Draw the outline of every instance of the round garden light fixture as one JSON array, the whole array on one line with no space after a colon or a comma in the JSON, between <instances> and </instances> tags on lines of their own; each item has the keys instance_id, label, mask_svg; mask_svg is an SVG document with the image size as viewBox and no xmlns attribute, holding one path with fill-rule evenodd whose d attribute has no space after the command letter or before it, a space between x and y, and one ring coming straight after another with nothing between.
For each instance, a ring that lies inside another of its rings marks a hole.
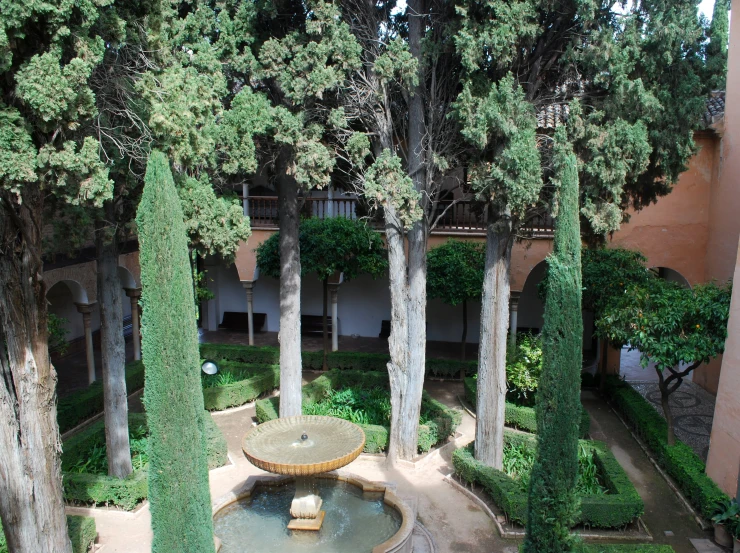
<instances>
[{"instance_id":1,"label":"round garden light fixture","mask_svg":"<svg viewBox=\"0 0 740 553\"><path fill-rule=\"evenodd\" d=\"M202 365L201 369L205 374L210 375L215 375L218 371L218 367L214 361L206 360Z\"/></svg>"}]
</instances>

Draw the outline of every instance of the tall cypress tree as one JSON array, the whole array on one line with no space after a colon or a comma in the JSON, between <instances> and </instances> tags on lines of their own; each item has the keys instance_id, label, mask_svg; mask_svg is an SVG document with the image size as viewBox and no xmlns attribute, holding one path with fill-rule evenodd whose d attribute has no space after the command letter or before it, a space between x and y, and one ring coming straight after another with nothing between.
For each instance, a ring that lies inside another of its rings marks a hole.
<instances>
[{"instance_id":1,"label":"tall cypress tree","mask_svg":"<svg viewBox=\"0 0 740 553\"><path fill-rule=\"evenodd\" d=\"M537 395L536 410L538 433L537 457L531 473L525 544L525 553L560 553L571 550L572 540L569 530L579 507L575 490L578 474L578 417L573 415L580 410L580 374L582 362L582 343L583 329L581 303L581 243L579 213L579 194L577 162L571 146L567 141L565 129L561 126L555 134L554 170L553 182L557 185L559 202L555 236L554 253L548 259L548 286L543 329L543 368Z\"/></svg>"},{"instance_id":2,"label":"tall cypress tree","mask_svg":"<svg viewBox=\"0 0 740 553\"><path fill-rule=\"evenodd\" d=\"M187 235L183 220L183 213L166 156L160 152L154 152L149 156L142 199L138 209L137 222L139 233L143 312L142 323L142 352L146 368L144 402L149 424L149 489L153 534L152 553L201 553L214 550L213 531L203 417L204 407L198 368L199 351L194 311L193 283L188 258Z\"/></svg>"}]
</instances>

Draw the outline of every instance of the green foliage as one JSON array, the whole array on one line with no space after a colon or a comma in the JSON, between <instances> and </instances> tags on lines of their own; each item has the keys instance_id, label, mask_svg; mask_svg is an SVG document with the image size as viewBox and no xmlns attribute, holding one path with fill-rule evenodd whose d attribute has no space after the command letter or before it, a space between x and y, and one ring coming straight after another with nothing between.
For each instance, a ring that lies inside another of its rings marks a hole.
<instances>
[{"instance_id":1,"label":"green foliage","mask_svg":"<svg viewBox=\"0 0 740 553\"><path fill-rule=\"evenodd\" d=\"M710 40L706 50L706 71L709 82L710 89L715 90L724 90L726 85L727 63L729 36L729 18L730 0L716 0L714 4L712 20L708 31L709 39Z\"/></svg>"},{"instance_id":2,"label":"green foliage","mask_svg":"<svg viewBox=\"0 0 740 553\"><path fill-rule=\"evenodd\" d=\"M581 511L571 522L572 526L583 525L598 528L621 528L643 514L644 506L637 491L622 468L604 443L595 441L579 441L579 449L583 449L583 457L590 456L591 460L584 464L584 468L598 475L599 487L606 490L585 487L579 497ZM505 512L509 520L519 524L527 524L528 504L527 492L521 488L521 483L505 473L483 464L475 459L473 453L474 443L454 451L452 460L457 476L465 482L480 485L498 507ZM535 437L507 432L504 439L508 447L535 451Z\"/></svg>"},{"instance_id":3,"label":"green foliage","mask_svg":"<svg viewBox=\"0 0 740 553\"><path fill-rule=\"evenodd\" d=\"M255 347L216 343L200 345L201 357L218 361L224 360L257 365L279 365L279 349L274 347ZM389 356L384 354L338 351L329 353L327 357L328 368L332 369L386 372ZM466 361L426 358L426 369L428 374L445 378L456 378L462 369L468 374L476 373L477 363L473 361ZM323 353L319 351L303 351L302 356L302 367L307 370L322 370L323 364Z\"/></svg>"},{"instance_id":4,"label":"green foliage","mask_svg":"<svg viewBox=\"0 0 740 553\"><path fill-rule=\"evenodd\" d=\"M366 434L365 453L380 453L388 447L390 412L389 379L387 373L344 370L332 370L303 387L303 414L328 414L351 420L360 426ZM448 408L424 393L422 401L418 440L418 452L423 453L453 434L461 422L462 416L458 410ZM256 415L259 423L278 418L278 397L256 401Z\"/></svg>"},{"instance_id":5,"label":"green foliage","mask_svg":"<svg viewBox=\"0 0 740 553\"><path fill-rule=\"evenodd\" d=\"M132 413L129 417L129 424L132 440L131 445L132 453L136 455L133 474L124 479L108 476L105 454L105 429L104 420L98 421L64 441L63 446L62 463L65 500L74 504L95 505L111 505L127 510L132 510L143 500L147 498L147 478L149 470L147 459L147 423L145 415ZM223 466L227 461L227 445L224 437L209 415L205 413L206 453L209 469Z\"/></svg>"},{"instance_id":6,"label":"green foliage","mask_svg":"<svg viewBox=\"0 0 740 553\"><path fill-rule=\"evenodd\" d=\"M219 373L212 376L203 375L203 392L205 408L210 411L217 411L245 404L279 387L279 365L249 365L224 362L219 362Z\"/></svg>"},{"instance_id":7,"label":"green foliage","mask_svg":"<svg viewBox=\"0 0 740 553\"><path fill-rule=\"evenodd\" d=\"M726 500L718 504L716 508L715 514L711 517L711 521L715 524L723 524L728 527L733 527L740 523L740 506L735 498L731 499L727 498Z\"/></svg>"},{"instance_id":8,"label":"green foliage","mask_svg":"<svg viewBox=\"0 0 740 553\"><path fill-rule=\"evenodd\" d=\"M554 161L555 176L551 179L558 187L559 212L556 221L554 252L548 259L548 287L542 334L543 350L543 366L536 400L537 430L537 455L530 482L527 528L524 550L533 553L560 553L573 547L569 530L577 516L578 508L577 484L578 472L578 422L572 415L580 405L580 382L583 330L581 296L581 240L578 207L578 183L577 162L562 128L556 133Z\"/></svg>"},{"instance_id":9,"label":"green foliage","mask_svg":"<svg viewBox=\"0 0 740 553\"><path fill-rule=\"evenodd\" d=\"M541 175L540 156L536 139L537 122L532 104L526 100L524 91L516 84L512 75L507 75L499 83L491 82L487 88L466 82L463 89L454 106L455 113L462 125L461 133L476 150L478 155L476 162L470 166L469 181L478 200L487 203L491 202L497 213L507 212L519 219L523 218L527 209L537 201L543 184Z\"/></svg>"},{"instance_id":10,"label":"green foliage","mask_svg":"<svg viewBox=\"0 0 740 553\"><path fill-rule=\"evenodd\" d=\"M49 350L57 353L62 356L65 354L69 346L66 336L69 332L65 327L69 321L65 318L59 317L52 313L49 313L47 322L48 330L48 344Z\"/></svg>"},{"instance_id":11,"label":"green foliage","mask_svg":"<svg viewBox=\"0 0 740 553\"><path fill-rule=\"evenodd\" d=\"M93 416L103 412L104 406L104 394L102 381L96 381L86 388L66 396L58 401L57 412L57 419L61 433L65 433ZM144 387L144 366L141 360L127 364L126 369L126 388L130 394Z\"/></svg>"},{"instance_id":12,"label":"green foliage","mask_svg":"<svg viewBox=\"0 0 740 553\"><path fill-rule=\"evenodd\" d=\"M69 515L67 518L67 524L68 534L72 544L72 549L73 553L87 553L93 543L97 537L97 531L94 517L88 517ZM2 526L0 523L0 553L10 553L2 530Z\"/></svg>"},{"instance_id":13,"label":"green foliage","mask_svg":"<svg viewBox=\"0 0 740 553\"><path fill-rule=\"evenodd\" d=\"M175 189L167 158L159 152L153 152L149 159L142 198L137 215L139 233L143 312L142 325L142 354L146 365L144 402L150 430L149 451L149 495L151 506L153 537L152 551L162 553L173 551L200 553L213 548L213 532L206 452L206 436L203 397L201 390L197 332L192 308L194 304L193 285L181 205Z\"/></svg>"},{"instance_id":14,"label":"green foliage","mask_svg":"<svg viewBox=\"0 0 740 553\"><path fill-rule=\"evenodd\" d=\"M647 259L639 251L617 248L601 248L597 249L583 249L582 254L583 308L593 311L598 319L608 306L621 299L626 289L633 285L644 283L652 277L645 265Z\"/></svg>"},{"instance_id":15,"label":"green foliage","mask_svg":"<svg viewBox=\"0 0 740 553\"><path fill-rule=\"evenodd\" d=\"M657 278L653 278L641 285L634 285L627 289L618 302L608 307L602 317L596 321L597 330L617 346L629 344L631 348L640 350L643 368L653 361L659 370L673 369L681 363L707 362L723 352L727 333L731 293L730 285L719 285L715 283L700 284L691 289Z\"/></svg>"},{"instance_id":16,"label":"green foliage","mask_svg":"<svg viewBox=\"0 0 740 553\"><path fill-rule=\"evenodd\" d=\"M405 229L410 229L413 224L423 216L420 192L415 189L413 182L404 169L400 158L388 150L384 150L373 162L364 174L364 195L373 210L385 210L392 209Z\"/></svg>"},{"instance_id":17,"label":"green foliage","mask_svg":"<svg viewBox=\"0 0 740 553\"><path fill-rule=\"evenodd\" d=\"M665 420L648 401L630 386L614 376L606 380L605 392L616 409L620 412L636 433L646 444L656 461L671 477L682 492L703 517L708 519L714 515L717 505L729 499L706 474L704 463L689 446L676 439L676 445L668 446L666 437L667 425Z\"/></svg>"},{"instance_id":18,"label":"green foliage","mask_svg":"<svg viewBox=\"0 0 740 553\"><path fill-rule=\"evenodd\" d=\"M534 408L529 406L507 401L505 405L505 424L510 427L518 429L526 432L537 433L537 420ZM473 377L464 378L464 392L466 401L475 408L477 397L477 380ZM579 422L579 436L583 438L587 437L590 429L590 416L585 408L581 406Z\"/></svg>"},{"instance_id":19,"label":"green foliage","mask_svg":"<svg viewBox=\"0 0 740 553\"><path fill-rule=\"evenodd\" d=\"M450 305L457 305L466 300L480 298L482 292L483 278L483 269L485 261L485 249L482 243L454 240L450 239L444 244L430 250L427 254L427 294L429 298L439 298L444 302Z\"/></svg>"},{"instance_id":20,"label":"green foliage","mask_svg":"<svg viewBox=\"0 0 740 553\"><path fill-rule=\"evenodd\" d=\"M533 404L536 391L538 387L541 374L543 357L541 336L524 333L517 335L516 347L507 351L506 377L507 383L507 396L519 404Z\"/></svg>"},{"instance_id":21,"label":"green foliage","mask_svg":"<svg viewBox=\"0 0 740 553\"><path fill-rule=\"evenodd\" d=\"M383 242L379 233L371 228L363 221L341 217L329 217L325 218L309 218L302 221L300 226L299 241L301 256L301 274L316 273L320 280L326 279L339 272L343 273L345 282L363 274L368 274L375 278L381 276L387 268L387 262ZM272 235L257 248L257 262L261 272L277 280L280 275L279 246L279 231Z\"/></svg>"}]
</instances>

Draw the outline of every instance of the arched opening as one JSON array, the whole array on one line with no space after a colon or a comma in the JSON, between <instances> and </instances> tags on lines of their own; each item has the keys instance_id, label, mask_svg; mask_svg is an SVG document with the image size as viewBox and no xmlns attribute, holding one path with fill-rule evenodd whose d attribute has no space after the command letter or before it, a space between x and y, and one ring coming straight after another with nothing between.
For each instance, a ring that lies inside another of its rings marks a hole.
<instances>
[{"instance_id":1,"label":"arched opening","mask_svg":"<svg viewBox=\"0 0 740 553\"><path fill-rule=\"evenodd\" d=\"M658 277L670 282L674 282L685 288L692 288L689 282L682 274L675 270L667 267L654 267L649 270L655 273Z\"/></svg>"},{"instance_id":2,"label":"arched opening","mask_svg":"<svg viewBox=\"0 0 740 553\"><path fill-rule=\"evenodd\" d=\"M539 333L542 327L544 320L544 302L539 293L539 285L545 277L547 269L547 263L543 260L536 265L529 274L522 289L518 307L517 332L526 332Z\"/></svg>"},{"instance_id":3,"label":"arched opening","mask_svg":"<svg viewBox=\"0 0 740 553\"><path fill-rule=\"evenodd\" d=\"M84 328L82 318L78 309L77 305L89 304L87 292L78 282L71 280L62 280L53 285L47 292L46 296L48 304L48 313L64 321L63 326L66 333L65 337L67 341L72 341L80 338L84 336Z\"/></svg>"}]
</instances>

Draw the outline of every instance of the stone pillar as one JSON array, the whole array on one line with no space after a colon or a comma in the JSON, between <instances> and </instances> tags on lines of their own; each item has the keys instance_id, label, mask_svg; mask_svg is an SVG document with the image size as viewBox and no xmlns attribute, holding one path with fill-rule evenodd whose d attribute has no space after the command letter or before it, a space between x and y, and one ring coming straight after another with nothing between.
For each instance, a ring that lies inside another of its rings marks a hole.
<instances>
[{"instance_id":1,"label":"stone pillar","mask_svg":"<svg viewBox=\"0 0 740 553\"><path fill-rule=\"evenodd\" d=\"M77 311L82 314L84 330L86 351L86 355L88 374L88 382L91 384L96 381L93 343L91 325L91 315L94 304L94 302L89 304L76 303Z\"/></svg>"},{"instance_id":2,"label":"stone pillar","mask_svg":"<svg viewBox=\"0 0 740 553\"><path fill-rule=\"evenodd\" d=\"M131 302L132 327L133 341L133 348L134 360L141 360L140 322L140 315L139 300L141 296L141 288L126 288L125 291Z\"/></svg>"},{"instance_id":3,"label":"stone pillar","mask_svg":"<svg viewBox=\"0 0 740 553\"><path fill-rule=\"evenodd\" d=\"M248 324L249 328L248 330L248 334L249 346L254 346L253 310L253 287L254 281L242 281L242 284L245 289L247 298L247 302Z\"/></svg>"},{"instance_id":4,"label":"stone pillar","mask_svg":"<svg viewBox=\"0 0 740 553\"><path fill-rule=\"evenodd\" d=\"M509 334L509 344L512 349L516 346L516 335L518 323L518 305L520 298L522 292L512 290L510 293L510 311Z\"/></svg>"},{"instance_id":5,"label":"stone pillar","mask_svg":"<svg viewBox=\"0 0 740 553\"><path fill-rule=\"evenodd\" d=\"M331 298L331 302L332 310L331 308L332 326L332 351L338 351L338 293L339 283L328 283Z\"/></svg>"}]
</instances>

